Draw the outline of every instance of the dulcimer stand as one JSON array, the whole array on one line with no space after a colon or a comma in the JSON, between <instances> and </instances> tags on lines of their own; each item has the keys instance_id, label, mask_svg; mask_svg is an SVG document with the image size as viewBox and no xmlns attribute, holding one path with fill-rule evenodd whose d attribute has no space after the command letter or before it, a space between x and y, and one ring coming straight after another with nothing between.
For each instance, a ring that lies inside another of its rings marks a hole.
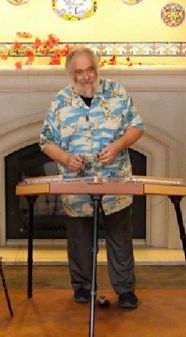
<instances>
[{"instance_id":1,"label":"dulcimer stand","mask_svg":"<svg viewBox=\"0 0 186 337\"><path fill-rule=\"evenodd\" d=\"M4 292L8 307L10 315L11 315L12 318L13 316L13 310L12 308L10 299L7 286L3 270L3 266L2 257L0 257L0 274L2 281Z\"/></svg>"},{"instance_id":2,"label":"dulcimer stand","mask_svg":"<svg viewBox=\"0 0 186 337\"><path fill-rule=\"evenodd\" d=\"M96 285L97 267L97 263L98 241L98 235L99 217L101 206L102 195L90 195L93 203L93 218L94 224L93 228L92 249L92 271L91 288L90 307L89 330L89 337L94 337L95 319L95 313L96 291ZM28 274L27 293L27 297L30 298L32 297L32 275L33 253L33 231L34 209L34 203L38 196L26 196L29 204L29 220L28 243Z\"/></svg>"},{"instance_id":3,"label":"dulcimer stand","mask_svg":"<svg viewBox=\"0 0 186 337\"><path fill-rule=\"evenodd\" d=\"M180 238L182 242L185 258L186 260L186 237L182 214L180 207L180 202L183 196L186 196L186 185L181 183L180 185L174 184L174 182L167 183L167 179L163 179L160 183L146 181L141 182L137 181L131 182L118 182L116 187L115 182L109 181L103 184L58 182L34 183L30 185L28 184L18 184L16 187L16 195L21 196L25 196L28 201L29 206L28 251L28 272L27 295L28 298L32 297L32 276L33 254L33 231L34 209L34 204L38 196L42 194L46 195L49 194L57 195L66 194L89 194L93 203L93 218L94 224L92 246L92 273L91 288L90 309L89 332L89 337L94 337L95 315L96 284L97 264L98 240L98 230L100 209L102 211L102 196L106 194L120 194L143 195L167 195L171 200L174 205L180 234Z\"/></svg>"}]
</instances>

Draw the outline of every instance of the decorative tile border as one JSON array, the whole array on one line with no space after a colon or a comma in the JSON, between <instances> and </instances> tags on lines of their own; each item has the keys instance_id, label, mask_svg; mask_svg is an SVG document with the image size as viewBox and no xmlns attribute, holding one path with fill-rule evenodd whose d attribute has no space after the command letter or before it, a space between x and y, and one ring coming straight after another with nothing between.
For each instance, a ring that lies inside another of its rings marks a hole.
<instances>
[{"instance_id":1,"label":"decorative tile border","mask_svg":"<svg viewBox=\"0 0 186 337\"><path fill-rule=\"evenodd\" d=\"M55 46L55 50L57 48L63 51L66 47L70 48L79 45L84 45L88 46L99 56L106 57L110 57L114 55L117 57L155 57L186 57L186 41L183 42L70 42L60 43ZM32 48L33 42L19 42L20 48L16 50L15 46L15 42L0 42L0 58L3 54L7 54L9 58L10 57L28 57L28 53L24 52ZM39 57L53 56L54 50L51 49L48 54L44 54L40 49L35 49L34 56Z\"/></svg>"},{"instance_id":2,"label":"decorative tile border","mask_svg":"<svg viewBox=\"0 0 186 337\"><path fill-rule=\"evenodd\" d=\"M114 42L115 43L109 42L101 43L87 43L98 55L103 56L112 56L113 54L119 57L133 56L138 57L138 56L142 57L143 56L147 57L154 56L158 57L159 56L186 56L186 42L146 42L148 43L140 42L118 42L120 43Z\"/></svg>"}]
</instances>

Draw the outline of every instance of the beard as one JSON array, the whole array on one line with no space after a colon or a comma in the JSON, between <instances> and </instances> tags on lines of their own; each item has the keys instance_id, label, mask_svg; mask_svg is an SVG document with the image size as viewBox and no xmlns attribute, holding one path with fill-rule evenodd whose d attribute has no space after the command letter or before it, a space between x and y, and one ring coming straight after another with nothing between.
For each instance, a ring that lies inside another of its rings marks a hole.
<instances>
[{"instance_id":1,"label":"beard","mask_svg":"<svg viewBox=\"0 0 186 337\"><path fill-rule=\"evenodd\" d=\"M73 82L74 85L76 90L77 90L78 94L82 96L91 98L94 97L95 94L97 90L99 81L98 78L92 81L85 81L82 83L81 83L74 81Z\"/></svg>"}]
</instances>

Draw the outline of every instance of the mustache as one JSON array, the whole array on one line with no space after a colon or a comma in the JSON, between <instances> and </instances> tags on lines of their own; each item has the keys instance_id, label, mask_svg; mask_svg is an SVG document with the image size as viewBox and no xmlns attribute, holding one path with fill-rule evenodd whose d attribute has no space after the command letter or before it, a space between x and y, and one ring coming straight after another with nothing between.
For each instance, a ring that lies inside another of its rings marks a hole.
<instances>
[{"instance_id":1,"label":"mustache","mask_svg":"<svg viewBox=\"0 0 186 337\"><path fill-rule=\"evenodd\" d=\"M99 82L99 80L97 79L93 81L87 80L82 81L84 82L78 83L74 81L73 80L73 84L75 88L78 92L80 94L85 95L83 96L88 96L92 97L96 92L98 88ZM88 89L91 89L87 91L83 86L87 84L91 84L92 86L92 87Z\"/></svg>"}]
</instances>

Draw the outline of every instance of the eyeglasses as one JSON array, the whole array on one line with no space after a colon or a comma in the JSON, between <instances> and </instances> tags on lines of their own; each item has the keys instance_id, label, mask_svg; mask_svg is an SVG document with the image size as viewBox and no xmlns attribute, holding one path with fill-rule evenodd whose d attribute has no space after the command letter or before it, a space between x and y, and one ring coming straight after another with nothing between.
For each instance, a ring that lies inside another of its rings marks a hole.
<instances>
[{"instance_id":1,"label":"eyeglasses","mask_svg":"<svg viewBox=\"0 0 186 337\"><path fill-rule=\"evenodd\" d=\"M78 69L74 70L74 73L78 76L83 76L85 74L89 74L87 75L94 73L96 69L95 66L91 66L89 67L85 68L87 69Z\"/></svg>"}]
</instances>

